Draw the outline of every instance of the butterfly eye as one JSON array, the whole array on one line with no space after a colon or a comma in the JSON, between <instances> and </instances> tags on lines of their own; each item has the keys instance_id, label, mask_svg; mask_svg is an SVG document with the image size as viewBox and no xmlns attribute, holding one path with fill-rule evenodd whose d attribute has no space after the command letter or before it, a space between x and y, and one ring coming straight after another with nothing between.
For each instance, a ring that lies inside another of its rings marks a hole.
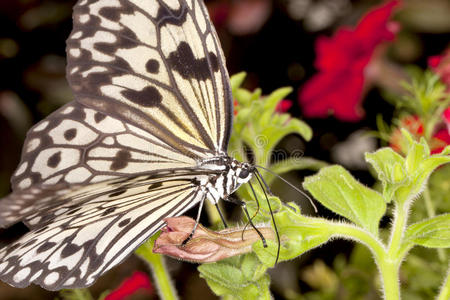
<instances>
[{"instance_id":1,"label":"butterfly eye","mask_svg":"<svg viewBox=\"0 0 450 300\"><path fill-rule=\"evenodd\" d=\"M248 169L241 169L240 174L239 172L239 176L242 180L243 179L247 178L250 172Z\"/></svg>"}]
</instances>

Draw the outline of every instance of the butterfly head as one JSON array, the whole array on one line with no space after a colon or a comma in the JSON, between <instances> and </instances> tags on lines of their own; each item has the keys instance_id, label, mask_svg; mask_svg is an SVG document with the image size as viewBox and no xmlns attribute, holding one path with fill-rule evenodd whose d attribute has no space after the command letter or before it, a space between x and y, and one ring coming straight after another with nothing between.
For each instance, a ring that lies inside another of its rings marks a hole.
<instances>
[{"instance_id":1,"label":"butterfly head","mask_svg":"<svg viewBox=\"0 0 450 300\"><path fill-rule=\"evenodd\" d=\"M255 170L254 166L248 163L235 161L235 165L234 169L237 183L240 185L247 182L251 179L253 174Z\"/></svg>"}]
</instances>

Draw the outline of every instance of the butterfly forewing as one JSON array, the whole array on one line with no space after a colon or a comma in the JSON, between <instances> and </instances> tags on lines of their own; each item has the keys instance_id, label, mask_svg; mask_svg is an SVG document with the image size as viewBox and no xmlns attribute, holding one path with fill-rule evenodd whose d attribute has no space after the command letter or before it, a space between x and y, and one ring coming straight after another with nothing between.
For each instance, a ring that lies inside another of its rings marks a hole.
<instances>
[{"instance_id":1,"label":"butterfly forewing","mask_svg":"<svg viewBox=\"0 0 450 300\"><path fill-rule=\"evenodd\" d=\"M163 218L178 215L206 198L207 192L198 184L205 181L215 168L204 168L201 162L225 156L231 128L232 115L232 101L229 80L222 51L202 0L79 0L74 9L74 28L67 42L67 77L75 96L75 101L68 104L39 123L28 132L19 166L12 178L13 193L0 200L0 227L7 227L22 220L31 231L0 251L0 278L14 286L22 287L35 283L52 290L64 288L89 286L100 275L121 261L163 225Z\"/></svg>"},{"instance_id":2,"label":"butterfly forewing","mask_svg":"<svg viewBox=\"0 0 450 300\"><path fill-rule=\"evenodd\" d=\"M228 77L222 52L214 30L207 18L207 13L202 1L183 1L99 0L97 1L81 1L74 7L74 28L67 42L67 76L77 101L110 115L125 120L153 133L181 152L194 157L202 156L206 152L216 153L226 149L230 132L232 101Z\"/></svg>"}]
</instances>

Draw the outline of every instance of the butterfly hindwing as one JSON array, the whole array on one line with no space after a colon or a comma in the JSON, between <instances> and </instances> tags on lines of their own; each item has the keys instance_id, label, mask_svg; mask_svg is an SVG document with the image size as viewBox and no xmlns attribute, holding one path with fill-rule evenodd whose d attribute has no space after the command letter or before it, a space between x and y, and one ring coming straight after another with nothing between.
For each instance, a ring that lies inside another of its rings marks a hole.
<instances>
[{"instance_id":1,"label":"butterfly hindwing","mask_svg":"<svg viewBox=\"0 0 450 300\"><path fill-rule=\"evenodd\" d=\"M28 220L31 231L23 236L19 240L0 250L0 279L18 287L24 287L32 283L38 284L49 290L84 287L91 284L102 274L123 260L137 247L163 226L163 218L181 214L204 199L205 194L191 181L196 175L173 175L142 176L119 180L108 181L80 188L63 196L68 200L72 199L76 201L66 201L40 215L34 216Z\"/></svg>"},{"instance_id":2,"label":"butterfly hindwing","mask_svg":"<svg viewBox=\"0 0 450 300\"><path fill-rule=\"evenodd\" d=\"M198 156L200 152L217 152L226 150L231 127L232 107L232 97L224 58L214 29L209 21L207 12L202 1L123 0L97 1L78 1L74 9L74 28L67 42L67 76L77 101L110 115L123 119L155 134L188 155Z\"/></svg>"}]
</instances>

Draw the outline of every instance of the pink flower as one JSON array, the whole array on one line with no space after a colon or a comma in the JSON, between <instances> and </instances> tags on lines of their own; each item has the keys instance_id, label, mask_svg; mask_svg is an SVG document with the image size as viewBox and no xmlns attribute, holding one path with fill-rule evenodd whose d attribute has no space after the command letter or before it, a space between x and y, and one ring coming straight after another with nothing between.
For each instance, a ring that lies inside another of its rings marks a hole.
<instances>
[{"instance_id":1,"label":"pink flower","mask_svg":"<svg viewBox=\"0 0 450 300\"><path fill-rule=\"evenodd\" d=\"M371 11L365 15L355 29L344 27L340 28L333 37L319 37L316 42L316 58L315 63L318 73L305 83L299 93L299 100L306 117L327 117L331 112L339 119L346 121L358 121L363 117L364 113L361 107L361 100L365 81L364 70L371 60L375 50L382 42L393 40L398 29L397 24L388 22L392 14L394 8L400 2L393 0Z\"/></svg>"},{"instance_id":2,"label":"pink flower","mask_svg":"<svg viewBox=\"0 0 450 300\"><path fill-rule=\"evenodd\" d=\"M152 285L147 274L143 272L136 271L128 278L123 281L119 287L114 290L105 297L105 300L120 300L125 299L129 296L135 294L139 290L144 290L148 294L153 294L154 290Z\"/></svg>"}]
</instances>

